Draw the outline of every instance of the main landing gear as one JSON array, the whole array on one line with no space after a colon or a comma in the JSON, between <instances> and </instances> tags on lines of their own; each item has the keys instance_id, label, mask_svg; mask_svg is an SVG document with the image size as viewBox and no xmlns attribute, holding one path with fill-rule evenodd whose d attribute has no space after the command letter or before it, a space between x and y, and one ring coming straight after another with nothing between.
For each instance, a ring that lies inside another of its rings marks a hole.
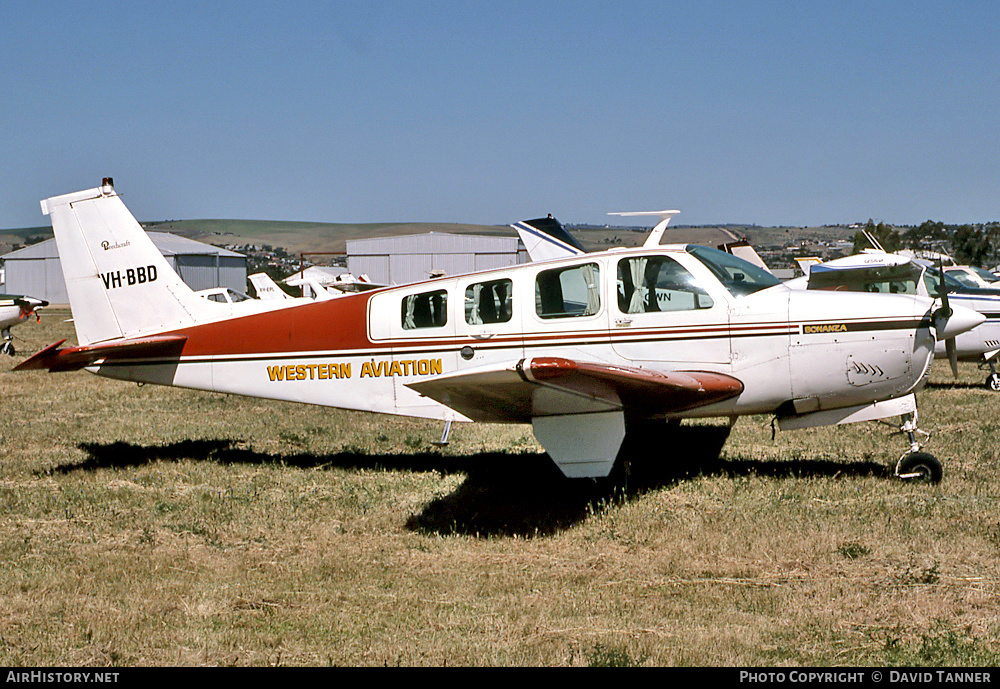
<instances>
[{"instance_id":1,"label":"main landing gear","mask_svg":"<svg viewBox=\"0 0 1000 689\"><path fill-rule=\"evenodd\" d=\"M13 337L9 329L3 329L2 335L3 339L3 343L0 347L0 352L10 356L14 356L16 352L13 343Z\"/></svg>"},{"instance_id":2,"label":"main landing gear","mask_svg":"<svg viewBox=\"0 0 1000 689\"><path fill-rule=\"evenodd\" d=\"M895 472L897 477L903 480L937 484L942 480L943 470L940 461L932 455L921 451L922 445L917 439L918 434L929 438L929 433L920 430L917 426L917 412L915 411L902 417L900 432L906 434L910 443L910 449L901 456L896 465Z\"/></svg>"}]
</instances>

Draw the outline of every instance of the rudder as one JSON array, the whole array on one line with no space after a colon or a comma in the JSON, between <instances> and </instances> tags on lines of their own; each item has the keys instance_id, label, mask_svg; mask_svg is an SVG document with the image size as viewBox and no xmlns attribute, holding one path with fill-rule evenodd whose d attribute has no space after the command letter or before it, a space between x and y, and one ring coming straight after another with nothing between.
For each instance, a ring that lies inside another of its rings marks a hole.
<instances>
[{"instance_id":1,"label":"rudder","mask_svg":"<svg viewBox=\"0 0 1000 689\"><path fill-rule=\"evenodd\" d=\"M213 304L198 297L177 275L120 199L110 178L105 178L101 187L41 200L42 213L50 216L80 346L188 325L211 318Z\"/></svg>"}]
</instances>

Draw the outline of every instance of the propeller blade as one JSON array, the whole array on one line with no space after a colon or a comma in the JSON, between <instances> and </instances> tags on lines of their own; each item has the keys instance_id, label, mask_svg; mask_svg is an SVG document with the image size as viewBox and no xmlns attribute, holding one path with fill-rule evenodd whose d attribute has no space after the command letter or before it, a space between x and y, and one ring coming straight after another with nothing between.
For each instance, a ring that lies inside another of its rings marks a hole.
<instances>
[{"instance_id":1,"label":"propeller blade","mask_svg":"<svg viewBox=\"0 0 1000 689\"><path fill-rule=\"evenodd\" d=\"M958 365L955 338L948 338L945 343L946 347L946 351L953 375L957 380L958 376Z\"/></svg>"},{"instance_id":2,"label":"propeller blade","mask_svg":"<svg viewBox=\"0 0 1000 689\"><path fill-rule=\"evenodd\" d=\"M938 264L939 280L937 297L941 299L941 306L932 315L933 322L939 341L944 337L944 331L953 313L948 297L948 291L945 281L942 262L939 257ZM952 348L955 343L951 340Z\"/></svg>"},{"instance_id":3,"label":"propeller blade","mask_svg":"<svg viewBox=\"0 0 1000 689\"><path fill-rule=\"evenodd\" d=\"M944 309L946 317L950 317L952 313L949 302L948 295L948 289L945 280L945 275L943 271L943 261L939 258L938 262L939 280L939 295L942 301L942 309Z\"/></svg>"}]
</instances>

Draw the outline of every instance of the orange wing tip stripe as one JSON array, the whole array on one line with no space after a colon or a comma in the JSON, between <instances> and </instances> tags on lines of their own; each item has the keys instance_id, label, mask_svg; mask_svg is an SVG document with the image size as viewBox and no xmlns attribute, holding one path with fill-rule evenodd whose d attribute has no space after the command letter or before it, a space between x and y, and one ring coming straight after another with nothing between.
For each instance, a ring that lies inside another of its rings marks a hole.
<instances>
[{"instance_id":1,"label":"orange wing tip stripe","mask_svg":"<svg viewBox=\"0 0 1000 689\"><path fill-rule=\"evenodd\" d=\"M587 362L580 362L558 357L536 357L526 361L522 367L530 378L538 382L553 381L573 373L580 373L610 380L628 380L634 382L685 388L695 391L740 394L745 386L738 379L723 373L696 371L679 371L661 372L622 366Z\"/></svg>"},{"instance_id":2,"label":"orange wing tip stripe","mask_svg":"<svg viewBox=\"0 0 1000 689\"><path fill-rule=\"evenodd\" d=\"M587 362L580 362L558 357L537 357L522 362L519 367L522 375L528 380L538 383L574 387L584 380L599 380L614 387L626 407L643 408L658 408L662 411L678 411L706 405L735 397L742 393L744 386L740 380L723 373L699 371L678 371L660 372L621 366Z\"/></svg>"},{"instance_id":3,"label":"orange wing tip stripe","mask_svg":"<svg viewBox=\"0 0 1000 689\"><path fill-rule=\"evenodd\" d=\"M52 372L78 370L102 360L117 361L154 357L178 357L187 337L167 335L131 339L86 346L59 348L66 340L61 340L44 348L14 368L15 371L47 369Z\"/></svg>"}]
</instances>

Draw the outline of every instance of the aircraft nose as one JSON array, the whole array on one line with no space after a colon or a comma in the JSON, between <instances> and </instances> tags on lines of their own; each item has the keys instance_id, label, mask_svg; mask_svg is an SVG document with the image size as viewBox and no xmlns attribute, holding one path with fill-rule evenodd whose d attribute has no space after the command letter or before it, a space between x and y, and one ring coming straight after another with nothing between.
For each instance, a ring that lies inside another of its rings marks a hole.
<instances>
[{"instance_id":1,"label":"aircraft nose","mask_svg":"<svg viewBox=\"0 0 1000 689\"><path fill-rule=\"evenodd\" d=\"M957 335L972 329L986 321L986 316L979 312L965 307L954 305L950 306L952 312L947 318L942 329L938 332L938 341L955 337Z\"/></svg>"}]
</instances>

